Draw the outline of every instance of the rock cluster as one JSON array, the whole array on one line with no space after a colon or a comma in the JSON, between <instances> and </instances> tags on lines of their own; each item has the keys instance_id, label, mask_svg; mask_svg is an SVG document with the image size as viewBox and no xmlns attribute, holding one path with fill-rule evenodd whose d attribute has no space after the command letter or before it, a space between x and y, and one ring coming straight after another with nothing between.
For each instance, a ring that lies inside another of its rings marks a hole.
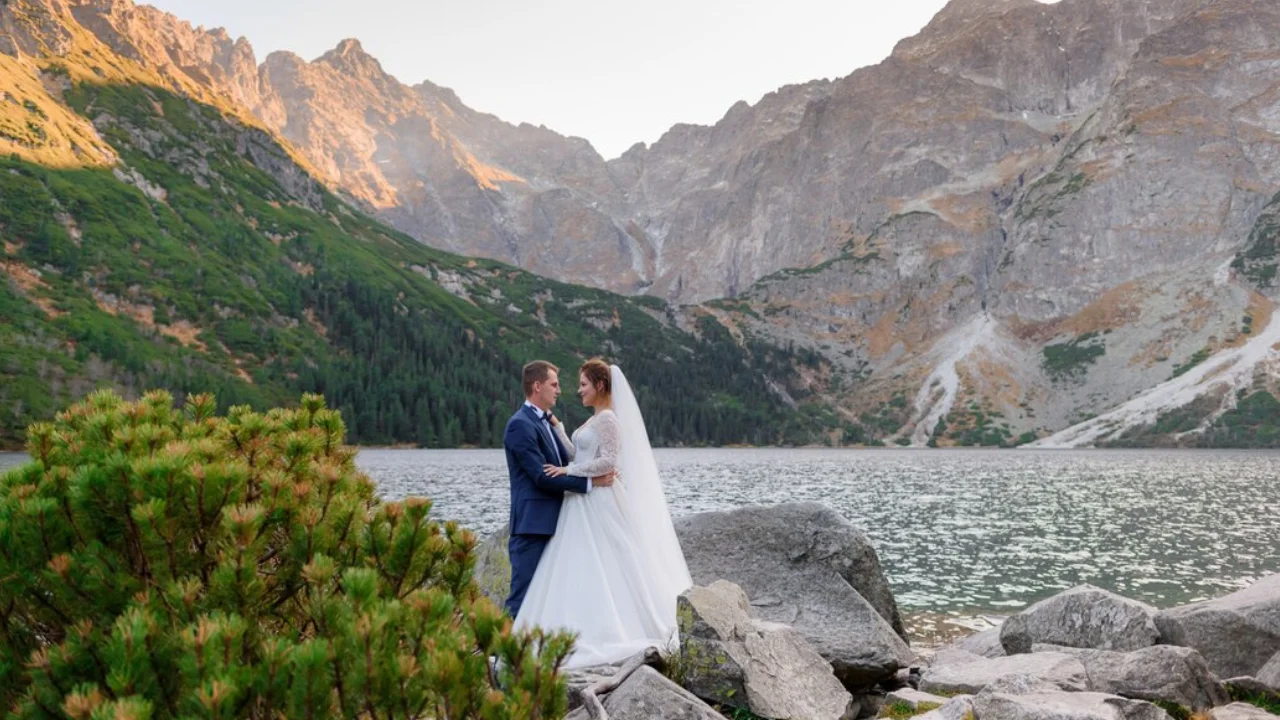
<instances>
[{"instance_id":1,"label":"rock cluster","mask_svg":"<svg viewBox=\"0 0 1280 720\"><path fill-rule=\"evenodd\" d=\"M877 557L865 536L829 509L817 504L790 504L689 516L676 524L696 584L678 599L681 649L665 660L664 674L646 667L629 676L602 703L610 718L702 719L745 716L815 720L916 716L924 720L1184 720L1194 714L1203 720L1276 720L1277 716L1235 698L1280 702L1280 574L1230 595L1163 611L1085 584L1044 600L1007 619L1001 627L975 634L938 651L920 672L905 669L917 660L898 633L902 623ZM499 599L504 592L505 533L500 533L485 543L477 575L487 594ZM578 689L617 669L601 667L572 676L570 686ZM570 718L588 718L586 708L577 708Z\"/></svg>"},{"instance_id":2,"label":"rock cluster","mask_svg":"<svg viewBox=\"0 0 1280 720\"><path fill-rule=\"evenodd\" d=\"M1233 696L1280 701L1280 575L1274 575L1227 596L1161 611L1088 585L1073 588L1042 601L1007 619L999 629L978 633L938 652L919 678L920 690L934 693L971 695L975 720L1071 718L1148 718L1156 720L1198 712L1204 717L1221 720L1276 718L1253 704L1231 703Z\"/></svg>"}]
</instances>

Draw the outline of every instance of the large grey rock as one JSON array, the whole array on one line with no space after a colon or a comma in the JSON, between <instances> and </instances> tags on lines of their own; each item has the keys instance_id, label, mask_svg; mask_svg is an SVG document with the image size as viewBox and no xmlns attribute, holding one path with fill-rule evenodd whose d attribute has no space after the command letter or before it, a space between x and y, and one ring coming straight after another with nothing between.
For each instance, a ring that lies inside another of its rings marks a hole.
<instances>
[{"instance_id":1,"label":"large grey rock","mask_svg":"<svg viewBox=\"0 0 1280 720\"><path fill-rule=\"evenodd\" d=\"M934 709L942 706L949 698L909 688L901 688L889 692L885 698L885 705L903 704L908 706L914 711L919 710L921 705L932 706L925 709Z\"/></svg>"},{"instance_id":2,"label":"large grey rock","mask_svg":"<svg viewBox=\"0 0 1280 720\"><path fill-rule=\"evenodd\" d=\"M1000 627L994 627L971 635L956 641L951 647L988 658L1005 657L1007 654L1000 640Z\"/></svg>"},{"instance_id":3,"label":"large grey rock","mask_svg":"<svg viewBox=\"0 0 1280 720\"><path fill-rule=\"evenodd\" d=\"M1058 685L1031 674L1021 673L1015 673L1002 676L989 683L982 691L987 694L998 693L1017 695L1022 695L1036 693L1050 693L1063 691Z\"/></svg>"},{"instance_id":4,"label":"large grey rock","mask_svg":"<svg viewBox=\"0 0 1280 720\"><path fill-rule=\"evenodd\" d=\"M960 695L948 699L939 707L915 716L914 720L973 720L974 716L973 709L972 697L967 695Z\"/></svg>"},{"instance_id":5,"label":"large grey rock","mask_svg":"<svg viewBox=\"0 0 1280 720\"><path fill-rule=\"evenodd\" d=\"M677 601L677 613L680 631L680 654L671 660L676 665L681 684L696 695L712 702L739 705L747 701L746 671L725 646L725 639L736 637L739 623L749 624L749 601L738 587L712 589L695 586L681 595Z\"/></svg>"},{"instance_id":6,"label":"large grey rock","mask_svg":"<svg viewBox=\"0 0 1280 720\"><path fill-rule=\"evenodd\" d=\"M1256 677L1258 681L1267 686L1274 691L1280 692L1280 652L1277 652L1257 673Z\"/></svg>"},{"instance_id":7,"label":"large grey rock","mask_svg":"<svg viewBox=\"0 0 1280 720\"><path fill-rule=\"evenodd\" d=\"M1054 651L1075 656L1084 664L1090 690L1136 699L1170 701L1199 711L1229 702L1227 694L1221 683L1198 652L1190 648L1163 645L1145 648L1126 653L1098 650L1053 647ZM1035 652L1050 649L1045 646L1035 645Z\"/></svg>"},{"instance_id":8,"label":"large grey rock","mask_svg":"<svg viewBox=\"0 0 1280 720\"><path fill-rule=\"evenodd\" d=\"M1249 697L1259 699L1280 707L1280 690L1275 689L1255 678L1247 676L1227 679L1223 683L1224 687L1230 697L1235 698Z\"/></svg>"},{"instance_id":9,"label":"large grey rock","mask_svg":"<svg viewBox=\"0 0 1280 720\"><path fill-rule=\"evenodd\" d=\"M501 608L509 593L511 570L507 546L510 536L509 525L505 525L487 538L476 548L476 563L473 571L473 575L482 593Z\"/></svg>"},{"instance_id":10,"label":"large grey rock","mask_svg":"<svg viewBox=\"0 0 1280 720\"><path fill-rule=\"evenodd\" d=\"M808 718L814 720L838 720L851 717L856 711L851 695L834 675L831 667L798 632L787 626L753 618L747 597L741 588L725 580L718 580L709 587L695 586L680 596L678 606L682 640L681 655L673 661L685 672L681 682L694 693L711 701L746 709L758 716L768 718Z\"/></svg>"},{"instance_id":11,"label":"large grey rock","mask_svg":"<svg viewBox=\"0 0 1280 720\"><path fill-rule=\"evenodd\" d=\"M672 682L650 667L645 666L637 670L620 686L606 696L603 702L611 720L725 720L724 716L684 689ZM580 708L568 716L572 720L584 720L588 717L585 709Z\"/></svg>"},{"instance_id":12,"label":"large grey rock","mask_svg":"<svg viewBox=\"0 0 1280 720\"><path fill-rule=\"evenodd\" d=\"M1157 612L1155 608L1090 585L1080 585L1041 601L1005 620L1000 629L1000 640L1007 654L1028 653L1034 643L1046 643L1060 646L1124 651L1156 645L1160 637L1154 621Z\"/></svg>"},{"instance_id":13,"label":"large grey rock","mask_svg":"<svg viewBox=\"0 0 1280 720\"><path fill-rule=\"evenodd\" d=\"M566 682L570 711L582 706L582 693L588 687L615 676L621 668L621 664L612 664L580 668L569 670L564 673Z\"/></svg>"},{"instance_id":14,"label":"large grey rock","mask_svg":"<svg viewBox=\"0 0 1280 720\"><path fill-rule=\"evenodd\" d=\"M1277 716L1251 704L1241 702L1237 702L1212 709L1209 713L1210 720L1276 720Z\"/></svg>"},{"instance_id":15,"label":"large grey rock","mask_svg":"<svg viewBox=\"0 0 1280 720\"><path fill-rule=\"evenodd\" d=\"M922 673L919 690L937 694L978 693L992 683L1009 676L1028 676L1042 681L1062 690L1081 691L1088 689L1088 677L1083 664L1079 659L1064 653L1038 653L998 658L986 658L949 647L936 654L931 665Z\"/></svg>"},{"instance_id":16,"label":"large grey rock","mask_svg":"<svg viewBox=\"0 0 1280 720\"><path fill-rule=\"evenodd\" d=\"M1263 578L1247 588L1219 598L1182 606L1160 612L1155 620L1165 643L1196 648L1219 677L1255 676L1280 649L1280 573Z\"/></svg>"},{"instance_id":17,"label":"large grey rock","mask_svg":"<svg viewBox=\"0 0 1280 720\"><path fill-rule=\"evenodd\" d=\"M1094 692L1069 692L1041 690L1016 694L1004 692L983 692L973 698L974 714L982 720L1171 720L1164 710L1147 702Z\"/></svg>"},{"instance_id":18,"label":"large grey rock","mask_svg":"<svg viewBox=\"0 0 1280 720\"><path fill-rule=\"evenodd\" d=\"M911 664L914 657L906 643L899 613L876 553L866 536L830 509L814 502L698 514L677 519L675 526L695 584L708 585L721 577L742 587L751 599L754 610L761 618L793 626L833 665L837 676L850 688L863 687L892 677L898 668Z\"/></svg>"},{"instance_id":19,"label":"large grey rock","mask_svg":"<svg viewBox=\"0 0 1280 720\"><path fill-rule=\"evenodd\" d=\"M676 661L681 685L699 697L716 704L744 705L747 701L746 671L726 649L723 642L703 637L687 636L681 638L680 653Z\"/></svg>"}]
</instances>

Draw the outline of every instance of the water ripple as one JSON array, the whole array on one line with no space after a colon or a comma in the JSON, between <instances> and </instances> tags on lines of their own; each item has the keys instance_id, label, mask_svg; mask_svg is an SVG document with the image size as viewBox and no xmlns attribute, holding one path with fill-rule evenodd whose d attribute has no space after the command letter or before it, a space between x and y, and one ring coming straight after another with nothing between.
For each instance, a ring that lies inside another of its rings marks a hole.
<instances>
[{"instance_id":1,"label":"water ripple","mask_svg":"<svg viewBox=\"0 0 1280 720\"><path fill-rule=\"evenodd\" d=\"M873 538L901 606L907 609L952 612L1009 611L1084 581L1163 607L1218 595L1280 569L1280 481L1280 453L1269 451L1176 451L790 450L710 449L657 451L673 515L791 501L817 501L834 508ZM438 516L453 518L485 534L504 523L508 510L505 464L501 451L428 451L368 450L360 453L357 463L376 480L388 498L425 494L435 500Z\"/></svg>"},{"instance_id":2,"label":"water ripple","mask_svg":"<svg viewBox=\"0 0 1280 720\"><path fill-rule=\"evenodd\" d=\"M1162 607L1219 595L1280 569L1280 451L854 450L705 450L659 450L657 455L674 516L758 504L816 500L835 509L872 537L901 606L908 610L960 613L1009 612L1072 585L1088 582ZM417 494L434 499L436 517L455 519L485 535L505 522L509 507L504 454L495 450L363 450L356 459L389 500ZM18 461L21 455L0 454L0 468Z\"/></svg>"}]
</instances>

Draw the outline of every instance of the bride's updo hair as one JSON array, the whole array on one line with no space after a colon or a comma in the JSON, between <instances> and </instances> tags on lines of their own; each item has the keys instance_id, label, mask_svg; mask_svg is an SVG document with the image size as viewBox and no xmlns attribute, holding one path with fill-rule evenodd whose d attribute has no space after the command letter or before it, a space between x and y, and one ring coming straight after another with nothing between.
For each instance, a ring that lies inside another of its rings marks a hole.
<instances>
[{"instance_id":1,"label":"bride's updo hair","mask_svg":"<svg viewBox=\"0 0 1280 720\"><path fill-rule=\"evenodd\" d=\"M606 400L610 399L612 390L611 383L611 367L599 357L588 360L581 366L580 373L585 376L602 398Z\"/></svg>"}]
</instances>

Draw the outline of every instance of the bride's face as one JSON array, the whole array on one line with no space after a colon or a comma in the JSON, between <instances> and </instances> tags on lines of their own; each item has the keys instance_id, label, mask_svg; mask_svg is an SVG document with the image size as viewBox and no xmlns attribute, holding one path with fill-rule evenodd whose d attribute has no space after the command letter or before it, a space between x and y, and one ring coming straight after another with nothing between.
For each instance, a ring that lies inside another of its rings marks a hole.
<instances>
[{"instance_id":1,"label":"bride's face","mask_svg":"<svg viewBox=\"0 0 1280 720\"><path fill-rule=\"evenodd\" d=\"M579 383L579 387L577 392L584 406L593 407L598 396L597 391L585 374L580 374Z\"/></svg>"}]
</instances>

